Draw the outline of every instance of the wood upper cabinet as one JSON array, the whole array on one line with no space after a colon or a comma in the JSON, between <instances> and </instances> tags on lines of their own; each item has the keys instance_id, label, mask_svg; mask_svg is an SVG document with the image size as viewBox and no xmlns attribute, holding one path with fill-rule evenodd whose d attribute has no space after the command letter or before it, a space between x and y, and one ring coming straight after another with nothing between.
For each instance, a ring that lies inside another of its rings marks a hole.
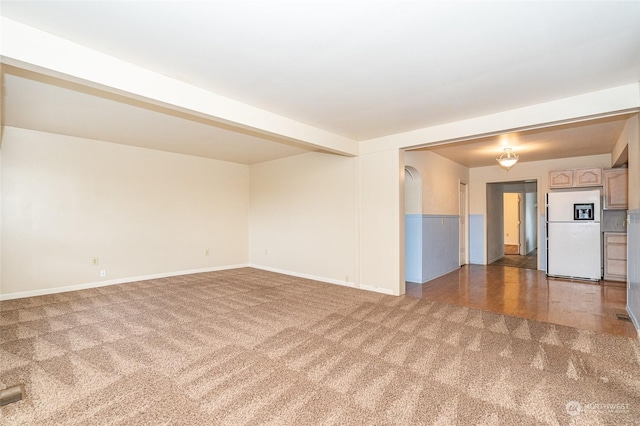
<instances>
[{"instance_id":1,"label":"wood upper cabinet","mask_svg":"<svg viewBox=\"0 0 640 426\"><path fill-rule=\"evenodd\" d=\"M602 186L602 168L584 168L580 169L575 169L575 186L579 187L582 186Z\"/></svg>"},{"instance_id":2,"label":"wood upper cabinet","mask_svg":"<svg viewBox=\"0 0 640 426\"><path fill-rule=\"evenodd\" d=\"M603 169L599 167L593 168L585 168L570 170L549 171L549 188L551 189L577 187L589 187L602 186Z\"/></svg>"},{"instance_id":3,"label":"wood upper cabinet","mask_svg":"<svg viewBox=\"0 0 640 426\"><path fill-rule=\"evenodd\" d=\"M627 275L627 236L623 233L610 233L604 232L604 279L615 281L626 281Z\"/></svg>"},{"instance_id":4,"label":"wood upper cabinet","mask_svg":"<svg viewBox=\"0 0 640 426\"><path fill-rule=\"evenodd\" d=\"M628 209L628 169L619 168L621 169L614 169L604 170L603 176L604 182L604 209Z\"/></svg>"},{"instance_id":5,"label":"wood upper cabinet","mask_svg":"<svg viewBox=\"0 0 640 426\"><path fill-rule=\"evenodd\" d=\"M553 171L549 172L549 188L564 188L573 186L573 180L574 170L563 170L561 171Z\"/></svg>"}]
</instances>

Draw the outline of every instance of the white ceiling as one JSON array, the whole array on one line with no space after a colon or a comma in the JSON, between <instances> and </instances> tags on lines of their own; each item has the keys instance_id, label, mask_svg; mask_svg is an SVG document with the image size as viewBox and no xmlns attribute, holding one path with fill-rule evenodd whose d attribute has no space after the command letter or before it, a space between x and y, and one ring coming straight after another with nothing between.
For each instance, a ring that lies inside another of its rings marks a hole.
<instances>
[{"instance_id":1,"label":"white ceiling","mask_svg":"<svg viewBox=\"0 0 640 426\"><path fill-rule=\"evenodd\" d=\"M44 76L5 66L4 73L4 123L10 126L129 145L246 164L252 164L304 153L308 149L266 139L265 137L232 130L213 122L140 103L125 98Z\"/></svg>"},{"instance_id":2,"label":"white ceiling","mask_svg":"<svg viewBox=\"0 0 640 426\"><path fill-rule=\"evenodd\" d=\"M110 1L71 2L1 1L1 15L233 99L357 141L498 112L640 81L640 2L530 2L334 1L286 0L253 2L239 0L198 2ZM302 152L307 148L278 143L256 135L240 134L202 122L97 93L9 71L5 76L4 123L120 143L127 143L251 164ZM595 134L613 136L610 121L601 129L579 130L570 151L584 156L582 142L593 151L610 149L612 140L590 137ZM547 141L545 155L561 157L561 144L552 142L553 134L536 133ZM476 164L465 156L471 144L460 153L441 151L442 155L460 156L456 162ZM562 140L571 137L571 129L561 129ZM536 140L535 134L528 134L527 144ZM81 116L83 125L76 128Z\"/></svg>"},{"instance_id":3,"label":"white ceiling","mask_svg":"<svg viewBox=\"0 0 640 426\"><path fill-rule=\"evenodd\" d=\"M611 153L616 141L617 141L630 114L604 118L579 123L575 123L523 132L507 133L499 136L480 138L454 144L446 144L418 149L431 151L465 166L470 168L497 165L496 159L504 152L504 147L510 147L514 153L520 156L520 162L527 162L547 160L551 158L563 158Z\"/></svg>"}]
</instances>

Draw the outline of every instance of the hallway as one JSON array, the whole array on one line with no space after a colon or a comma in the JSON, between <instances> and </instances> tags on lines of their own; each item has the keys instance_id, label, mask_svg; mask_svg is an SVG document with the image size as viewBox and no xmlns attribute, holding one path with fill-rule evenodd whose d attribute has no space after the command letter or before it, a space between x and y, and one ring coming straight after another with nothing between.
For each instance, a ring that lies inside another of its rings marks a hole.
<instances>
[{"instance_id":1,"label":"hallway","mask_svg":"<svg viewBox=\"0 0 640 426\"><path fill-rule=\"evenodd\" d=\"M617 319L615 314L626 314L626 289L623 283L606 282L594 283L547 278L543 271L512 267L497 266L493 265L465 265L458 270L423 284L406 283L406 296L434 300L496 312L514 316L605 333L631 337L638 337L631 321Z\"/></svg>"},{"instance_id":2,"label":"hallway","mask_svg":"<svg viewBox=\"0 0 640 426\"><path fill-rule=\"evenodd\" d=\"M507 266L537 270L537 248L526 255L511 254L507 254L502 258L492 263L491 262L491 266Z\"/></svg>"}]
</instances>

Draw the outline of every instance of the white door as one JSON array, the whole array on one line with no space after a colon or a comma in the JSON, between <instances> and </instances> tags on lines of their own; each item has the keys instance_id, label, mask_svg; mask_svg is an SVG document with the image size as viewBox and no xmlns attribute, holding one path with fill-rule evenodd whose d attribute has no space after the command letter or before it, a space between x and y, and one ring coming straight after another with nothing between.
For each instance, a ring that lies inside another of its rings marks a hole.
<instances>
[{"instance_id":1,"label":"white door","mask_svg":"<svg viewBox=\"0 0 640 426\"><path fill-rule=\"evenodd\" d=\"M519 193L515 193L505 192L503 195L503 228L504 236L505 254L521 254L521 245L520 241L521 227L520 211L521 205ZM517 253L514 251L508 251L506 246L509 246L509 250L513 250L517 246Z\"/></svg>"}]
</instances>

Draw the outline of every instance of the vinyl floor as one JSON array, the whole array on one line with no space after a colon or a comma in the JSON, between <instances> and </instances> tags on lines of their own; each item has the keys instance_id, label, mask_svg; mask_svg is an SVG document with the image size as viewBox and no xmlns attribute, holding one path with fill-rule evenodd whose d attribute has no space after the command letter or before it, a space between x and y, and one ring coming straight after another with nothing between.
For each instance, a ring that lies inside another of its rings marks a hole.
<instances>
[{"instance_id":1,"label":"vinyl floor","mask_svg":"<svg viewBox=\"0 0 640 426\"><path fill-rule=\"evenodd\" d=\"M406 294L411 297L422 298L482 309L488 311L600 332L629 337L638 337L631 321L618 319L616 314L626 314L626 289L624 284L605 281L594 283L584 281L549 278L543 271L490 264L492 265L466 265L453 272L423 284L407 283Z\"/></svg>"},{"instance_id":2,"label":"vinyl floor","mask_svg":"<svg viewBox=\"0 0 640 426\"><path fill-rule=\"evenodd\" d=\"M530 253L526 255L511 254L507 254L502 258L492 263L491 265L498 266L509 266L530 269L537 269L537 250L535 250Z\"/></svg>"}]
</instances>

